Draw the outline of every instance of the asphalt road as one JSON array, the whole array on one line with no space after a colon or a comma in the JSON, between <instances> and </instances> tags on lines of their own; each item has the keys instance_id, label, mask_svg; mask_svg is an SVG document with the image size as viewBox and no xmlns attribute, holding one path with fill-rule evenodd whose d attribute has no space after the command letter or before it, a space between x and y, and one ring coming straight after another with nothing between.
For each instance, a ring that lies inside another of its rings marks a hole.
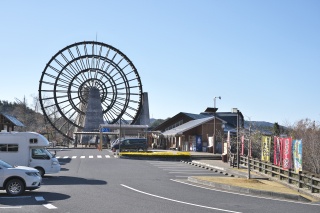
<instances>
[{"instance_id":1,"label":"asphalt road","mask_svg":"<svg viewBox=\"0 0 320 213\"><path fill-rule=\"evenodd\" d=\"M107 150L99 151L95 149L72 149L56 153L63 168L60 173L44 177L42 187L35 191L27 192L22 196L13 198L6 195L4 191L0 191L0 212L77 212L108 212L135 213L166 212L170 213L179 212L195 212L199 213L210 212L287 212L293 213L298 212L320 212L320 204L303 203L265 198L221 191L199 185L195 185L185 180L190 176L205 176L209 175L216 176L220 174L179 162L135 160L115 158L113 154Z\"/></svg>"}]
</instances>

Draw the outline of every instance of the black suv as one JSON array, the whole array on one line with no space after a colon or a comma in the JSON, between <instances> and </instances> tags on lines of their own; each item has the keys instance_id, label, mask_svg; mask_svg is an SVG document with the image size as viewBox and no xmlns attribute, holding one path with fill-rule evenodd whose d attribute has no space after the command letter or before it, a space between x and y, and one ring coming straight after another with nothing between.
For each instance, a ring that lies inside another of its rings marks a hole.
<instances>
[{"instance_id":1,"label":"black suv","mask_svg":"<svg viewBox=\"0 0 320 213\"><path fill-rule=\"evenodd\" d=\"M146 151L148 147L147 144L147 140L144 138L125 138L127 139L123 139L119 142L118 138L114 143L113 143L111 148L114 149L119 149L119 151L130 150L142 151Z\"/></svg>"}]
</instances>

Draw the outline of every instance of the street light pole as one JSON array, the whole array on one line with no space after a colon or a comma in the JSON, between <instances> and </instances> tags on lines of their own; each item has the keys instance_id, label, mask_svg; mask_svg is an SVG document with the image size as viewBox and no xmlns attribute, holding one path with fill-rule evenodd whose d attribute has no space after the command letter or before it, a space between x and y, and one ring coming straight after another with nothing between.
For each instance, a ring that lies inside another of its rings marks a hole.
<instances>
[{"instance_id":1,"label":"street light pole","mask_svg":"<svg viewBox=\"0 0 320 213\"><path fill-rule=\"evenodd\" d=\"M219 97L214 97L214 126L213 141L213 154L215 154L215 148L216 144L215 146L216 140L216 121L215 123L216 119L216 110L217 112L216 103L216 98L219 98L221 101L221 96L217 96Z\"/></svg>"},{"instance_id":2,"label":"street light pole","mask_svg":"<svg viewBox=\"0 0 320 213\"><path fill-rule=\"evenodd\" d=\"M239 169L239 165L240 161L239 157L240 159L239 148L239 110L237 110L237 142L236 140L237 144L237 169Z\"/></svg>"},{"instance_id":3,"label":"street light pole","mask_svg":"<svg viewBox=\"0 0 320 213\"><path fill-rule=\"evenodd\" d=\"M120 122L119 126L120 124L119 133L119 153L121 149L121 147L120 149L121 143L121 133L122 135L121 128L121 116L120 119L119 118ZM120 153L119 154L120 156Z\"/></svg>"},{"instance_id":4,"label":"street light pole","mask_svg":"<svg viewBox=\"0 0 320 213\"><path fill-rule=\"evenodd\" d=\"M251 143L251 125L250 123L249 129L249 133L248 148L247 162L248 170L248 179L251 179L250 168L250 159L251 155L250 157Z\"/></svg>"}]
</instances>

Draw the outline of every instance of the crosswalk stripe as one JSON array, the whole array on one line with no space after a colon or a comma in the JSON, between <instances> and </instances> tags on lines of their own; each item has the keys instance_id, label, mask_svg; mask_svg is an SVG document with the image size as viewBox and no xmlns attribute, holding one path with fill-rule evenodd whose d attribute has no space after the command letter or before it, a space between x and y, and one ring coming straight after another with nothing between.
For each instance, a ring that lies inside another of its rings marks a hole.
<instances>
[{"instance_id":1,"label":"crosswalk stripe","mask_svg":"<svg viewBox=\"0 0 320 213\"><path fill-rule=\"evenodd\" d=\"M69 157L71 156L56 156L57 159L66 159L70 158L75 159L79 156L75 156ZM95 157L93 155L89 155L89 156L87 157L91 159ZM111 158L111 156L109 155L105 155L105 158ZM96 158L102 158L102 155L97 155ZM86 156L80 156L81 160L82 159L86 158ZM114 156L114 158L117 158L117 156Z\"/></svg>"}]
</instances>

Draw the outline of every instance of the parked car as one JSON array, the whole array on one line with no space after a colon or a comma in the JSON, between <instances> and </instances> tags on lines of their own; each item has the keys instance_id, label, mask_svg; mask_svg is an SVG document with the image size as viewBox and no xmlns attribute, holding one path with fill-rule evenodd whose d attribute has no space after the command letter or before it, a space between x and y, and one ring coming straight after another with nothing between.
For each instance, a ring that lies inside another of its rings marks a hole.
<instances>
[{"instance_id":1,"label":"parked car","mask_svg":"<svg viewBox=\"0 0 320 213\"><path fill-rule=\"evenodd\" d=\"M111 149L114 150L119 149L119 151L128 150L142 151L146 151L148 147L147 144L147 140L144 138L125 138L127 139L122 139L121 141L118 139L113 142L111 146Z\"/></svg>"},{"instance_id":2,"label":"parked car","mask_svg":"<svg viewBox=\"0 0 320 213\"><path fill-rule=\"evenodd\" d=\"M15 196L23 194L25 190L33 190L39 188L41 185L42 178L38 170L30 167L20 166L13 166L2 160L0 160L0 189L2 190L6 190L7 194L12 195L10 196Z\"/></svg>"}]
</instances>

